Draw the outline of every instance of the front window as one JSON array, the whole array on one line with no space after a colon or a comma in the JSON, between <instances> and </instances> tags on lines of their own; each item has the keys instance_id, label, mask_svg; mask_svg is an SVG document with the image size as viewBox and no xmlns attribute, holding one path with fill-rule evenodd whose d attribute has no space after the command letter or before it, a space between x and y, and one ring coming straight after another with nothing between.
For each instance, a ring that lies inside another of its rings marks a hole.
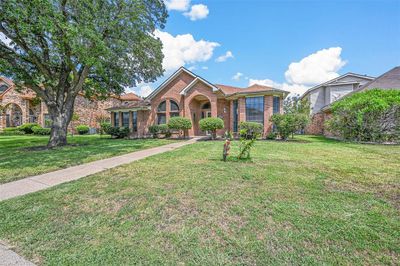
<instances>
[{"instance_id":1,"label":"front window","mask_svg":"<svg viewBox=\"0 0 400 266\"><path fill-rule=\"evenodd\" d=\"M114 127L119 127L119 113L118 112L114 112Z\"/></svg>"},{"instance_id":2,"label":"front window","mask_svg":"<svg viewBox=\"0 0 400 266\"><path fill-rule=\"evenodd\" d=\"M166 116L165 112L164 114L162 113L160 113L156 116L158 117L157 122L157 124L166 124Z\"/></svg>"},{"instance_id":3,"label":"front window","mask_svg":"<svg viewBox=\"0 0 400 266\"><path fill-rule=\"evenodd\" d=\"M133 114L133 121L132 119L133 127L133 131L136 132L137 132L137 111L134 111Z\"/></svg>"},{"instance_id":4,"label":"front window","mask_svg":"<svg viewBox=\"0 0 400 266\"><path fill-rule=\"evenodd\" d=\"M129 112L123 112L122 115L122 127L124 127L128 128L129 126Z\"/></svg>"},{"instance_id":5,"label":"front window","mask_svg":"<svg viewBox=\"0 0 400 266\"><path fill-rule=\"evenodd\" d=\"M234 100L233 103L233 130L234 132L238 132L238 100Z\"/></svg>"},{"instance_id":6,"label":"front window","mask_svg":"<svg viewBox=\"0 0 400 266\"><path fill-rule=\"evenodd\" d=\"M166 112L166 101L164 101L160 103L157 110L159 112Z\"/></svg>"},{"instance_id":7,"label":"front window","mask_svg":"<svg viewBox=\"0 0 400 266\"><path fill-rule=\"evenodd\" d=\"M273 114L278 113L280 113L280 97L276 96L274 96L273 99Z\"/></svg>"},{"instance_id":8,"label":"front window","mask_svg":"<svg viewBox=\"0 0 400 266\"><path fill-rule=\"evenodd\" d=\"M263 124L264 124L264 97L248 97L250 98L246 98L246 121L251 122L257 122Z\"/></svg>"},{"instance_id":9,"label":"front window","mask_svg":"<svg viewBox=\"0 0 400 266\"><path fill-rule=\"evenodd\" d=\"M179 106L175 101L171 100L170 101L170 117L174 117L179 116Z\"/></svg>"}]
</instances>

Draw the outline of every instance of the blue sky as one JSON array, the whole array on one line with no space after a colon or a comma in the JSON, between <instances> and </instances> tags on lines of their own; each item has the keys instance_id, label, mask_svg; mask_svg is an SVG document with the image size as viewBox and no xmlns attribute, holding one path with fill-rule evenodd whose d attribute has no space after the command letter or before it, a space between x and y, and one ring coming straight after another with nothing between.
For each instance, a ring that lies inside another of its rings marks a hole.
<instances>
[{"instance_id":1,"label":"blue sky","mask_svg":"<svg viewBox=\"0 0 400 266\"><path fill-rule=\"evenodd\" d=\"M352 72L376 76L400 64L400 1L307 1L215 0L211 1L201 0L165 0L169 11L169 17L165 28L155 33L163 41L165 57L164 61L165 75L152 84L142 84L133 90L145 96L178 67L182 65L212 82L244 87L255 82L289 90L295 93L300 93L312 86L347 72Z\"/></svg>"}]
</instances>

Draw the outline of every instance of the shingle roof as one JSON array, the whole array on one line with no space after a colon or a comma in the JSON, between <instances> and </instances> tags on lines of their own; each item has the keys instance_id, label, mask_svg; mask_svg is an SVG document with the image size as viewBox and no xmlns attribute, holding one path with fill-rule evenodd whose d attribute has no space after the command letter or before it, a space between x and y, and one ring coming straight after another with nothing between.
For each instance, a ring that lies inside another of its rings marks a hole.
<instances>
[{"instance_id":1,"label":"shingle roof","mask_svg":"<svg viewBox=\"0 0 400 266\"><path fill-rule=\"evenodd\" d=\"M124 100L127 101L139 101L142 99L139 96L134 93L126 93L128 94L124 94L120 96L120 99L124 101Z\"/></svg>"},{"instance_id":2,"label":"shingle roof","mask_svg":"<svg viewBox=\"0 0 400 266\"><path fill-rule=\"evenodd\" d=\"M150 101L146 100L141 100L139 101L135 101L128 104L117 106L106 109L106 110L110 111L121 110L142 109L146 109L151 106Z\"/></svg>"},{"instance_id":3,"label":"shingle roof","mask_svg":"<svg viewBox=\"0 0 400 266\"><path fill-rule=\"evenodd\" d=\"M361 91L375 88L386 89L400 89L400 66L397 66L373 80L365 84L355 91Z\"/></svg>"},{"instance_id":4,"label":"shingle roof","mask_svg":"<svg viewBox=\"0 0 400 266\"><path fill-rule=\"evenodd\" d=\"M225 85L220 84L216 84L216 87L220 89L225 95L242 94L250 93L265 92L269 92L269 91L285 93L285 94L289 94L289 92L284 90L276 89L271 87L258 84L254 84L246 88L243 88Z\"/></svg>"}]
</instances>

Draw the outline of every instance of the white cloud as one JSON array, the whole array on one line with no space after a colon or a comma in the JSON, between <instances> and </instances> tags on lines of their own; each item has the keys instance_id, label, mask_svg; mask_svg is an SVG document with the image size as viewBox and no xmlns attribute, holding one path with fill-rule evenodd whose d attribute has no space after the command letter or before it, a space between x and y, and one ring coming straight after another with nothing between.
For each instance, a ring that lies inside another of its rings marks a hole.
<instances>
[{"instance_id":1,"label":"white cloud","mask_svg":"<svg viewBox=\"0 0 400 266\"><path fill-rule=\"evenodd\" d=\"M272 87L288 91L292 94L303 94L306 90L315 85L322 83L339 76L338 72L346 63L346 61L342 60L341 55L342 48L338 47L331 47L333 48L323 49L312 54L304 58L298 62L294 62L289 65L288 69L285 73L286 82L280 83L274 81L270 79L249 79L249 86L253 84L258 84Z\"/></svg>"},{"instance_id":2,"label":"white cloud","mask_svg":"<svg viewBox=\"0 0 400 266\"><path fill-rule=\"evenodd\" d=\"M243 75L243 73L239 72L238 72L231 78L234 80L239 81Z\"/></svg>"},{"instance_id":3,"label":"white cloud","mask_svg":"<svg viewBox=\"0 0 400 266\"><path fill-rule=\"evenodd\" d=\"M197 69L198 68L194 65L193 65L189 67L188 66L188 70L193 71Z\"/></svg>"},{"instance_id":4,"label":"white cloud","mask_svg":"<svg viewBox=\"0 0 400 266\"><path fill-rule=\"evenodd\" d=\"M190 20L194 21L202 19L204 19L208 16L209 12L209 10L207 6L203 4L198 4L196 5L192 5L190 11L184 13L185 16L190 18Z\"/></svg>"},{"instance_id":5,"label":"white cloud","mask_svg":"<svg viewBox=\"0 0 400 266\"><path fill-rule=\"evenodd\" d=\"M294 62L289 65L288 69L285 73L286 80L290 83L297 84L304 84L313 85L321 83L339 76L340 75L336 72L340 69L346 64L346 61L342 60L341 55L342 47L333 47L328 49L323 49L304 58L298 62Z\"/></svg>"},{"instance_id":6,"label":"white cloud","mask_svg":"<svg viewBox=\"0 0 400 266\"><path fill-rule=\"evenodd\" d=\"M146 97L153 91L153 88L152 87L148 85L145 85L141 87L140 88L138 92L139 96Z\"/></svg>"},{"instance_id":7,"label":"white cloud","mask_svg":"<svg viewBox=\"0 0 400 266\"><path fill-rule=\"evenodd\" d=\"M165 4L168 10L185 11L187 11L189 8L190 4L190 0L164 0Z\"/></svg>"},{"instance_id":8,"label":"white cloud","mask_svg":"<svg viewBox=\"0 0 400 266\"><path fill-rule=\"evenodd\" d=\"M215 48L219 46L219 43L202 40L195 40L191 34L186 34L173 36L167 32L156 30L154 34L162 41L163 45L163 51L162 49L164 55L163 66L166 71L174 70L186 64L190 64L198 62L204 62L210 59L212 56Z\"/></svg>"},{"instance_id":9,"label":"white cloud","mask_svg":"<svg viewBox=\"0 0 400 266\"><path fill-rule=\"evenodd\" d=\"M204 70L208 70L208 66L203 66L202 69Z\"/></svg>"},{"instance_id":10,"label":"white cloud","mask_svg":"<svg viewBox=\"0 0 400 266\"><path fill-rule=\"evenodd\" d=\"M215 61L218 62L224 62L228 59L230 58L234 58L233 53L231 51L227 51L224 55L219 56Z\"/></svg>"}]
</instances>

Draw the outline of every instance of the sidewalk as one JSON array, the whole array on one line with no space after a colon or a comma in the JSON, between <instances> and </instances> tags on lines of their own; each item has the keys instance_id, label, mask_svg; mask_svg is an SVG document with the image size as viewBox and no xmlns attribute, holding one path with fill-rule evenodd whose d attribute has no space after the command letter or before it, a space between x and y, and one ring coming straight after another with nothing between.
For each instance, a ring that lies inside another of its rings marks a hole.
<instances>
[{"instance_id":1,"label":"sidewalk","mask_svg":"<svg viewBox=\"0 0 400 266\"><path fill-rule=\"evenodd\" d=\"M86 176L90 175L112 168L125 164L126 164L154 155L170 151L195 142L201 138L194 138L189 140L157 147L130 153L118 156L100 160L67 168L44 174L25 178L17 181L7 183L0 185L0 201L38 191L42 190L67 182L79 179Z\"/></svg>"},{"instance_id":2,"label":"sidewalk","mask_svg":"<svg viewBox=\"0 0 400 266\"><path fill-rule=\"evenodd\" d=\"M3 244L0 240L0 265L9 266L34 266L36 265L32 263L22 257L13 251L5 244Z\"/></svg>"}]
</instances>

